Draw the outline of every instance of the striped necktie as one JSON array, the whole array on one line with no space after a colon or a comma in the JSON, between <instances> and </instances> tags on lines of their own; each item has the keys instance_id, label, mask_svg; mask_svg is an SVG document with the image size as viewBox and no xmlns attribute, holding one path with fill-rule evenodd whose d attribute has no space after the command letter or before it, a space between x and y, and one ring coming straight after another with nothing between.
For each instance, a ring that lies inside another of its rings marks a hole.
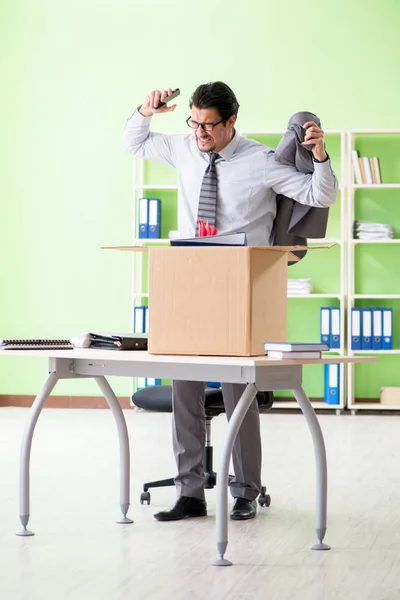
<instances>
[{"instance_id":1,"label":"striped necktie","mask_svg":"<svg viewBox=\"0 0 400 600\"><path fill-rule=\"evenodd\" d=\"M206 169L204 174L200 192L196 230L196 236L199 232L199 220L205 221L203 223L209 222L210 226L215 226L216 224L217 185L217 176L215 163L216 159L220 157L218 153L210 152L209 157L210 162Z\"/></svg>"}]
</instances>

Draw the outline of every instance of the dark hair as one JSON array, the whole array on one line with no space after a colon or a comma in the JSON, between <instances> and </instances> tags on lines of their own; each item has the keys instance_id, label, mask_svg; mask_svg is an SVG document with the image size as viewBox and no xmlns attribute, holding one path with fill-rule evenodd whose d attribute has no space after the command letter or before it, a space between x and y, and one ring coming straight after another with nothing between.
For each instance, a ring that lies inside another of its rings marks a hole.
<instances>
[{"instance_id":1,"label":"dark hair","mask_svg":"<svg viewBox=\"0 0 400 600\"><path fill-rule=\"evenodd\" d=\"M193 105L200 109L213 108L217 109L222 120L226 121L233 115L237 116L239 104L233 91L224 83L220 81L200 85L191 96L189 103L190 109L191 109Z\"/></svg>"}]
</instances>

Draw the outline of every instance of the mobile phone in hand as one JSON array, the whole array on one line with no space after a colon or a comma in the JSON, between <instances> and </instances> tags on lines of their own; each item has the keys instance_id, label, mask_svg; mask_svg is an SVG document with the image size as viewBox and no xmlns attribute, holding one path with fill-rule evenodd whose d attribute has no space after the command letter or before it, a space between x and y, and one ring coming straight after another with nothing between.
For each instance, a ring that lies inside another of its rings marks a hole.
<instances>
[{"instance_id":1,"label":"mobile phone in hand","mask_svg":"<svg viewBox=\"0 0 400 600\"><path fill-rule=\"evenodd\" d=\"M160 102L156 108L158 109L162 107L169 102L175 98L180 95L180 90L179 88L175 88L177 89L173 90L172 94L166 97L166 99L164 102Z\"/></svg>"}]
</instances>

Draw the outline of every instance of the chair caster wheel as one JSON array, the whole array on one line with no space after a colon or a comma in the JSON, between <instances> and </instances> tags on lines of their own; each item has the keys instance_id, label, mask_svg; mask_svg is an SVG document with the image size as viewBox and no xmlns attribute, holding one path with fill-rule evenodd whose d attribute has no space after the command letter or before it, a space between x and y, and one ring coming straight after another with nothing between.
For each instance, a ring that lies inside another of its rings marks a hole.
<instances>
[{"instance_id":1,"label":"chair caster wheel","mask_svg":"<svg viewBox=\"0 0 400 600\"><path fill-rule=\"evenodd\" d=\"M150 504L151 497L149 492L147 490L146 492L142 492L140 496L140 503L143 504L145 503Z\"/></svg>"},{"instance_id":2,"label":"chair caster wheel","mask_svg":"<svg viewBox=\"0 0 400 600\"><path fill-rule=\"evenodd\" d=\"M266 494L266 487L262 486L260 495L259 495L258 499L258 503L261 507L265 507L263 506L269 507L271 503L271 498L269 494Z\"/></svg>"}]
</instances>

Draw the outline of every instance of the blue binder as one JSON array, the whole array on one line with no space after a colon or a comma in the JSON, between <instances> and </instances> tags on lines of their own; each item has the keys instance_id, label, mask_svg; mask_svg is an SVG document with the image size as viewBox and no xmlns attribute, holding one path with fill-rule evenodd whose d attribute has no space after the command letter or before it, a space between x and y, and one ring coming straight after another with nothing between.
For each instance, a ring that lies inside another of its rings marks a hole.
<instances>
[{"instance_id":1,"label":"blue binder","mask_svg":"<svg viewBox=\"0 0 400 600\"><path fill-rule=\"evenodd\" d=\"M339 370L340 366L336 363L330 364L324 364L325 374L325 390L324 401L328 404L332 405L336 405L340 403L339 397L340 385L340 372Z\"/></svg>"},{"instance_id":2,"label":"blue binder","mask_svg":"<svg viewBox=\"0 0 400 600\"><path fill-rule=\"evenodd\" d=\"M372 310L368 308L362 308L361 311L361 318L362 322L361 327L362 332L361 345L362 350L372 350Z\"/></svg>"},{"instance_id":3,"label":"blue binder","mask_svg":"<svg viewBox=\"0 0 400 600\"><path fill-rule=\"evenodd\" d=\"M133 329L134 333L146 333L145 329L145 307L143 306L137 306L135 307L134 308L134 324Z\"/></svg>"},{"instance_id":4,"label":"blue binder","mask_svg":"<svg viewBox=\"0 0 400 600\"><path fill-rule=\"evenodd\" d=\"M158 198L149 198L148 213L148 237L152 239L157 239L161 237L161 200Z\"/></svg>"},{"instance_id":5,"label":"blue binder","mask_svg":"<svg viewBox=\"0 0 400 600\"><path fill-rule=\"evenodd\" d=\"M382 309L378 308L372 308L372 350L382 350Z\"/></svg>"},{"instance_id":6,"label":"blue binder","mask_svg":"<svg viewBox=\"0 0 400 600\"><path fill-rule=\"evenodd\" d=\"M156 386L157 385L161 385L161 379L155 378L146 378L146 387Z\"/></svg>"},{"instance_id":7,"label":"blue binder","mask_svg":"<svg viewBox=\"0 0 400 600\"><path fill-rule=\"evenodd\" d=\"M351 308L351 350L361 350L361 308Z\"/></svg>"},{"instance_id":8,"label":"blue binder","mask_svg":"<svg viewBox=\"0 0 400 600\"><path fill-rule=\"evenodd\" d=\"M331 328L330 307L321 307L320 312L320 339L321 343L326 343L330 348L331 344Z\"/></svg>"},{"instance_id":9,"label":"blue binder","mask_svg":"<svg viewBox=\"0 0 400 600\"><path fill-rule=\"evenodd\" d=\"M382 350L391 350L393 347L392 341L393 329L393 322L392 324L393 317L392 312L392 308L382 308L382 319L383 323L382 332Z\"/></svg>"},{"instance_id":10,"label":"blue binder","mask_svg":"<svg viewBox=\"0 0 400 600\"><path fill-rule=\"evenodd\" d=\"M330 329L331 337L331 343L330 347L333 349L339 349L341 344L340 327L340 308L336 307L332 307L331 310L330 320L331 324L331 331Z\"/></svg>"},{"instance_id":11,"label":"blue binder","mask_svg":"<svg viewBox=\"0 0 400 600\"><path fill-rule=\"evenodd\" d=\"M143 308L144 312L144 333L148 333L149 331L149 317L148 306L144 306Z\"/></svg>"},{"instance_id":12,"label":"blue binder","mask_svg":"<svg viewBox=\"0 0 400 600\"><path fill-rule=\"evenodd\" d=\"M138 203L138 237L142 239L143 238L149 238L148 221L148 198L139 198Z\"/></svg>"}]
</instances>

